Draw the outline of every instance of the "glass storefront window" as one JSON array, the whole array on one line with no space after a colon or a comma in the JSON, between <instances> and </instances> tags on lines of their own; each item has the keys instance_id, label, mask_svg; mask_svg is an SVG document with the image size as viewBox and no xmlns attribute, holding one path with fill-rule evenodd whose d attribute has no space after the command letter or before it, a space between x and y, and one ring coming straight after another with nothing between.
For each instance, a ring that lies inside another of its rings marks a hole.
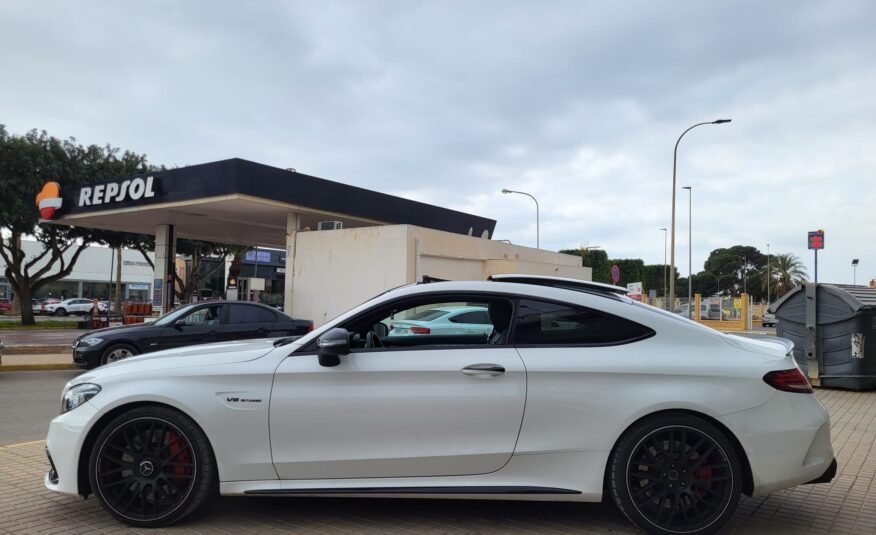
<instances>
[{"instance_id":1,"label":"glass storefront window","mask_svg":"<svg viewBox=\"0 0 876 535\"><path fill-rule=\"evenodd\" d=\"M78 281L70 281L62 280L47 284L38 290L33 297L39 299L54 298L63 300L76 297L80 297L78 293L79 285Z\"/></svg>"},{"instance_id":2,"label":"glass storefront window","mask_svg":"<svg viewBox=\"0 0 876 535\"><path fill-rule=\"evenodd\" d=\"M113 300L115 296L115 283L101 282L82 282L82 297L103 300ZM125 284L123 282L122 287L122 298L124 299Z\"/></svg>"}]
</instances>

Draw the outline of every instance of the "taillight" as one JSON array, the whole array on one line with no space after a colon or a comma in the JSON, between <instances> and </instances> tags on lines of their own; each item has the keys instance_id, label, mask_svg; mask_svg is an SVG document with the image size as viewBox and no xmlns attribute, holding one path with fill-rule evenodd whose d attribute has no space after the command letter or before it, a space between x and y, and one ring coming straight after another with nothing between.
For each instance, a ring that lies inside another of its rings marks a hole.
<instances>
[{"instance_id":1,"label":"taillight","mask_svg":"<svg viewBox=\"0 0 876 535\"><path fill-rule=\"evenodd\" d=\"M430 328L417 326L412 326L410 329L411 333L416 334L430 334L431 331Z\"/></svg>"},{"instance_id":2,"label":"taillight","mask_svg":"<svg viewBox=\"0 0 876 535\"><path fill-rule=\"evenodd\" d=\"M764 382L776 389L781 391L795 393L813 393L813 390L808 380L798 368L793 369L768 372L763 378Z\"/></svg>"},{"instance_id":3,"label":"taillight","mask_svg":"<svg viewBox=\"0 0 876 535\"><path fill-rule=\"evenodd\" d=\"M308 332L312 332L315 328L314 323L312 322L310 322L308 330Z\"/></svg>"}]
</instances>

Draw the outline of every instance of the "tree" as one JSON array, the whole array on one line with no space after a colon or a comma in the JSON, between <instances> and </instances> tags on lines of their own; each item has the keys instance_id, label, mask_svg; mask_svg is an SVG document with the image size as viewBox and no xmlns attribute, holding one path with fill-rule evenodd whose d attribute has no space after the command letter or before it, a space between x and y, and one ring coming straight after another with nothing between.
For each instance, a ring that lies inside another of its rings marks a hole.
<instances>
[{"instance_id":1,"label":"tree","mask_svg":"<svg viewBox=\"0 0 876 535\"><path fill-rule=\"evenodd\" d=\"M115 266L115 291L113 299L114 303L114 309L117 313L121 311L121 306L122 298L121 291L122 283L121 279L122 271L122 249L125 248L139 250L150 266L154 269L154 263L147 253L147 248L150 247L154 250L154 237L152 236L115 231L97 230L93 230L91 236L94 242L106 245L115 251L116 258L114 262Z\"/></svg>"},{"instance_id":2,"label":"tree","mask_svg":"<svg viewBox=\"0 0 876 535\"><path fill-rule=\"evenodd\" d=\"M78 145L75 139L62 140L34 130L22 136L10 135L4 126L0 125L0 189L3 193L3 201L0 205L0 256L6 265L4 274L14 291L24 325L35 324L30 302L33 294L43 286L68 276L82 252L94 241L91 229L39 223L35 197L46 181L55 180L68 187L126 175L140 174L152 170L147 164L145 156L128 151L121 153L118 148ZM32 235L43 247L42 252L28 259L22 248L22 238Z\"/></svg>"},{"instance_id":3,"label":"tree","mask_svg":"<svg viewBox=\"0 0 876 535\"><path fill-rule=\"evenodd\" d=\"M594 282L610 283L610 269L611 265L608 260L607 251L582 247L577 249L573 249L559 250L560 253L579 256L582 258L582 266L592 268L592 278Z\"/></svg>"},{"instance_id":4,"label":"tree","mask_svg":"<svg viewBox=\"0 0 876 535\"><path fill-rule=\"evenodd\" d=\"M770 293L775 295L775 299L779 298L796 286L801 285L807 282L808 276L805 268L800 259L793 253L772 255L769 271L770 281ZM766 292L767 270L765 266L762 270L762 277L763 281L762 288Z\"/></svg>"},{"instance_id":5,"label":"tree","mask_svg":"<svg viewBox=\"0 0 876 535\"><path fill-rule=\"evenodd\" d=\"M704 264L704 270L721 280L720 287L738 295L745 291L757 298L762 298L760 287L760 278L757 274L766 263L766 256L755 247L751 246L736 245L732 247L713 250ZM700 292L701 288L697 288L697 277L693 280L695 291ZM706 283L708 278L703 278L701 282Z\"/></svg>"},{"instance_id":6,"label":"tree","mask_svg":"<svg viewBox=\"0 0 876 535\"><path fill-rule=\"evenodd\" d=\"M190 302L195 291L203 289L204 282L211 277L224 266L225 261L228 256L239 250L241 246L227 245L214 242L187 240L177 240L177 253L190 256L190 264L184 280L174 270L175 296L183 303Z\"/></svg>"}]
</instances>

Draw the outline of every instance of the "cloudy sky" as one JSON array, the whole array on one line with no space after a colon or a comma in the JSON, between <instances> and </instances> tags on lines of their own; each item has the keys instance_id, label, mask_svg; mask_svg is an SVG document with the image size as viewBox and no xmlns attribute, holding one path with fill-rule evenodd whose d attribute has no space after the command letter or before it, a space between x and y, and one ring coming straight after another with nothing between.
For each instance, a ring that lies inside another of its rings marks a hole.
<instances>
[{"instance_id":1,"label":"cloudy sky","mask_svg":"<svg viewBox=\"0 0 876 535\"><path fill-rule=\"evenodd\" d=\"M664 226L670 226L672 151L677 135L693 123L727 117L732 124L700 127L686 135L679 149L678 186L693 186L693 271L699 271L710 250L740 244L800 255L812 274L812 253L806 249L806 232L820 228L826 231L826 249L820 254L819 281L852 282L851 258L861 258L858 282L876 276L876 7L874 2L699 1L379 2L193 2L54 2L6 0L0 6L0 121L17 134L35 127L85 143L108 143L147 154L153 163L177 166L240 157L497 219L495 238L535 245L535 206L527 197L499 193L505 187L536 195L541 206L541 246L550 249L600 245L613 257L641 257L651 264L664 262ZM678 261L686 275L688 247L688 194L679 188Z\"/></svg>"}]
</instances>

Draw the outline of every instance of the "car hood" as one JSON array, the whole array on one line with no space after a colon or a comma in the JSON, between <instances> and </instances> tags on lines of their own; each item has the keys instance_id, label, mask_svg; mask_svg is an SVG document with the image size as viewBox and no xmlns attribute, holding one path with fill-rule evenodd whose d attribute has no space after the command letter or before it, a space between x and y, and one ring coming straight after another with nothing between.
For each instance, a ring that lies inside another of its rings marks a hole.
<instances>
[{"instance_id":1,"label":"car hood","mask_svg":"<svg viewBox=\"0 0 876 535\"><path fill-rule=\"evenodd\" d=\"M188 367L242 362L257 359L274 350L273 339L248 340L199 345L161 351L130 357L120 361L99 367L75 378L70 384L77 384L85 382L96 382L105 378L134 373L145 373L159 370L166 371Z\"/></svg>"},{"instance_id":2,"label":"car hood","mask_svg":"<svg viewBox=\"0 0 876 535\"><path fill-rule=\"evenodd\" d=\"M766 335L746 337L728 334L723 337L725 341L736 348L766 356L778 358L784 358L790 353L794 346L793 342L784 338Z\"/></svg>"},{"instance_id":3,"label":"car hood","mask_svg":"<svg viewBox=\"0 0 876 535\"><path fill-rule=\"evenodd\" d=\"M112 335L124 333L132 331L142 330L145 327L157 327L152 323L138 323L132 324L105 328L89 331L78 338L90 337L91 336ZM157 328L161 328L159 325Z\"/></svg>"}]
</instances>

